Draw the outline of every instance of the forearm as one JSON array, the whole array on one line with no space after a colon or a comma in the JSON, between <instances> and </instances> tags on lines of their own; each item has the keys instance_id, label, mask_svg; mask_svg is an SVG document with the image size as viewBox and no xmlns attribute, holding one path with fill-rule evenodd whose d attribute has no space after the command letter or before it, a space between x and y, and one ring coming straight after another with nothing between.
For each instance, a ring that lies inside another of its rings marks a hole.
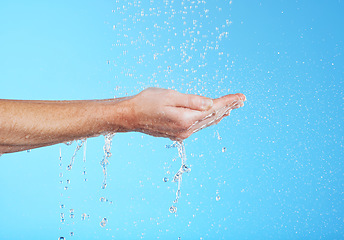
<instances>
[{"instance_id":1,"label":"forearm","mask_svg":"<svg viewBox=\"0 0 344 240\"><path fill-rule=\"evenodd\" d=\"M33 101L11 100L0 100L0 153L5 153L18 151L50 145L82 138L93 137L111 131L121 131L120 126L115 124L121 120L115 118L120 118L121 107L117 106L121 101L121 99L111 99L107 100L65 101Z\"/></svg>"}]
</instances>

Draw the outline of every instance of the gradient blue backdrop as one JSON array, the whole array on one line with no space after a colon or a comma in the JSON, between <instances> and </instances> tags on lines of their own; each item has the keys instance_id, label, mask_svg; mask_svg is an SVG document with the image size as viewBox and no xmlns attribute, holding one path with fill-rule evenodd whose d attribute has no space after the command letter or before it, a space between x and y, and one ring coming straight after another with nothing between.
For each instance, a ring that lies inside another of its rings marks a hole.
<instances>
[{"instance_id":1,"label":"gradient blue backdrop","mask_svg":"<svg viewBox=\"0 0 344 240\"><path fill-rule=\"evenodd\" d=\"M78 154L73 168L69 173L66 169L75 148L75 142L72 146L60 145L0 156L0 239L57 239L62 236L68 239L205 239L344 239L343 184L344 180L343 159L343 76L344 72L343 43L344 4L341 0L317 1L237 1L114 1L4 1L0 2L0 99L83 99L106 98L135 94L149 86L172 88L182 92L217 97L227 93L241 92L246 94L248 100L244 108L233 111L231 117L217 125L197 133L185 141L188 161L192 169L183 179L177 216L169 212L177 187L172 181L162 182L163 177L171 179L180 166L177 150L164 148L171 141L135 133L115 135L108 171L108 189L101 190L102 172L99 163L103 155L104 137L88 139L86 164L82 162L83 148ZM105 216L109 221L103 229L99 223ZM63 167L59 168L59 152L61 147ZM81 220L82 213L90 214L89 220ZM104 197L113 203L102 203L99 197ZM70 218L69 209L74 209L75 218ZM65 215L65 222L61 224L61 212ZM85 177L82 173L84 166L87 171Z\"/></svg>"}]
</instances>

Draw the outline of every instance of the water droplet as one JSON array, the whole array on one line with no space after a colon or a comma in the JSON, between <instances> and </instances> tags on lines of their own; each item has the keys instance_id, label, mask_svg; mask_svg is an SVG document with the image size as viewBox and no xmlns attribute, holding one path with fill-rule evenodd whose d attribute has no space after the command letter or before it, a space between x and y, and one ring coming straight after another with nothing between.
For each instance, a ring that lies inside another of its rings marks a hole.
<instances>
[{"instance_id":1,"label":"water droplet","mask_svg":"<svg viewBox=\"0 0 344 240\"><path fill-rule=\"evenodd\" d=\"M65 142L66 145L69 146L74 142L72 141L68 141L70 142Z\"/></svg>"},{"instance_id":2,"label":"water droplet","mask_svg":"<svg viewBox=\"0 0 344 240\"><path fill-rule=\"evenodd\" d=\"M100 221L100 226L103 227L105 227L108 221L107 218L103 218L101 222Z\"/></svg>"},{"instance_id":3,"label":"water droplet","mask_svg":"<svg viewBox=\"0 0 344 240\"><path fill-rule=\"evenodd\" d=\"M65 221L65 219L63 217L61 220L61 223L64 223Z\"/></svg>"},{"instance_id":4,"label":"water droplet","mask_svg":"<svg viewBox=\"0 0 344 240\"><path fill-rule=\"evenodd\" d=\"M226 147L223 147L222 150L222 152L225 152L226 151Z\"/></svg>"},{"instance_id":5,"label":"water droplet","mask_svg":"<svg viewBox=\"0 0 344 240\"><path fill-rule=\"evenodd\" d=\"M81 219L84 220L85 220L85 219L87 215L88 214L84 213L81 215Z\"/></svg>"},{"instance_id":6,"label":"water droplet","mask_svg":"<svg viewBox=\"0 0 344 240\"><path fill-rule=\"evenodd\" d=\"M178 182L181 178L182 174L183 173L179 170L175 175L173 180L174 182Z\"/></svg>"},{"instance_id":7,"label":"water droplet","mask_svg":"<svg viewBox=\"0 0 344 240\"><path fill-rule=\"evenodd\" d=\"M177 212L177 208L176 207L172 205L169 209L170 213L176 213Z\"/></svg>"},{"instance_id":8,"label":"water droplet","mask_svg":"<svg viewBox=\"0 0 344 240\"><path fill-rule=\"evenodd\" d=\"M70 236L74 236L74 233L72 232L70 232Z\"/></svg>"},{"instance_id":9,"label":"water droplet","mask_svg":"<svg viewBox=\"0 0 344 240\"><path fill-rule=\"evenodd\" d=\"M70 213L74 213L74 209L70 209Z\"/></svg>"},{"instance_id":10,"label":"water droplet","mask_svg":"<svg viewBox=\"0 0 344 240\"><path fill-rule=\"evenodd\" d=\"M68 178L66 182L68 183L66 184L70 184L70 180Z\"/></svg>"},{"instance_id":11,"label":"water droplet","mask_svg":"<svg viewBox=\"0 0 344 240\"><path fill-rule=\"evenodd\" d=\"M67 190L69 188L66 186L65 185L64 190Z\"/></svg>"},{"instance_id":12,"label":"water droplet","mask_svg":"<svg viewBox=\"0 0 344 240\"><path fill-rule=\"evenodd\" d=\"M192 170L185 165L182 165L182 168L183 172L189 172Z\"/></svg>"},{"instance_id":13,"label":"water droplet","mask_svg":"<svg viewBox=\"0 0 344 240\"><path fill-rule=\"evenodd\" d=\"M176 199L180 199L179 198L181 194L181 191L178 189L176 193Z\"/></svg>"},{"instance_id":14,"label":"water droplet","mask_svg":"<svg viewBox=\"0 0 344 240\"><path fill-rule=\"evenodd\" d=\"M27 153L31 152L31 149L30 149L26 151L29 152Z\"/></svg>"},{"instance_id":15,"label":"water droplet","mask_svg":"<svg viewBox=\"0 0 344 240\"><path fill-rule=\"evenodd\" d=\"M64 204L62 204L61 203L60 208L64 208Z\"/></svg>"},{"instance_id":16,"label":"water droplet","mask_svg":"<svg viewBox=\"0 0 344 240\"><path fill-rule=\"evenodd\" d=\"M74 214L70 214L70 218L74 218Z\"/></svg>"},{"instance_id":17,"label":"water droplet","mask_svg":"<svg viewBox=\"0 0 344 240\"><path fill-rule=\"evenodd\" d=\"M65 238L63 237L59 237L59 239L57 240L65 240Z\"/></svg>"},{"instance_id":18,"label":"water droplet","mask_svg":"<svg viewBox=\"0 0 344 240\"><path fill-rule=\"evenodd\" d=\"M105 197L101 197L100 200L101 202L105 202L108 201Z\"/></svg>"},{"instance_id":19,"label":"water droplet","mask_svg":"<svg viewBox=\"0 0 344 240\"><path fill-rule=\"evenodd\" d=\"M72 169L72 165L70 163L67 167L67 170L71 170Z\"/></svg>"},{"instance_id":20,"label":"water droplet","mask_svg":"<svg viewBox=\"0 0 344 240\"><path fill-rule=\"evenodd\" d=\"M164 177L163 180L164 182L168 182L170 180L166 177Z\"/></svg>"},{"instance_id":21,"label":"water droplet","mask_svg":"<svg viewBox=\"0 0 344 240\"><path fill-rule=\"evenodd\" d=\"M107 187L107 184L105 183L104 182L101 188L104 189Z\"/></svg>"},{"instance_id":22,"label":"water droplet","mask_svg":"<svg viewBox=\"0 0 344 240\"><path fill-rule=\"evenodd\" d=\"M63 220L64 217L64 213L61 213L60 215Z\"/></svg>"},{"instance_id":23,"label":"water droplet","mask_svg":"<svg viewBox=\"0 0 344 240\"><path fill-rule=\"evenodd\" d=\"M216 201L219 201L220 200L220 196L218 194L216 197Z\"/></svg>"},{"instance_id":24,"label":"water droplet","mask_svg":"<svg viewBox=\"0 0 344 240\"><path fill-rule=\"evenodd\" d=\"M175 142L172 143L174 144L164 146L169 149L169 148L173 148L177 147L177 143Z\"/></svg>"},{"instance_id":25,"label":"water droplet","mask_svg":"<svg viewBox=\"0 0 344 240\"><path fill-rule=\"evenodd\" d=\"M83 171L83 175L86 175L86 171Z\"/></svg>"}]
</instances>

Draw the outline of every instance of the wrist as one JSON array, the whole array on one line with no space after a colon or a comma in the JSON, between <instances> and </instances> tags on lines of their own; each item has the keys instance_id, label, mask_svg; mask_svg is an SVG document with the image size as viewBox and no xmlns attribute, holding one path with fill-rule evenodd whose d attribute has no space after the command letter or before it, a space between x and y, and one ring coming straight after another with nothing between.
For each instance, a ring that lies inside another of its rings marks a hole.
<instances>
[{"instance_id":1,"label":"wrist","mask_svg":"<svg viewBox=\"0 0 344 240\"><path fill-rule=\"evenodd\" d=\"M103 108L102 115L104 116L103 121L104 130L103 133L116 132L129 132L133 130L132 124L133 108L129 100L132 97L127 97L123 98L113 99L108 100L104 100L103 104Z\"/></svg>"}]
</instances>

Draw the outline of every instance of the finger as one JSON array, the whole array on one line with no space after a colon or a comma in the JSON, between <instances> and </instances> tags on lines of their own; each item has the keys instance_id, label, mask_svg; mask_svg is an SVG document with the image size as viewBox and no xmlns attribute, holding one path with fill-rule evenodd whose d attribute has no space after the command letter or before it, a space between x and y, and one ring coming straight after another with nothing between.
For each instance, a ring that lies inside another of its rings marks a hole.
<instances>
[{"instance_id":1,"label":"finger","mask_svg":"<svg viewBox=\"0 0 344 240\"><path fill-rule=\"evenodd\" d=\"M241 94L242 93L238 93L236 94L230 94L214 100L214 104L212 108L207 111L204 115L208 116L209 115L215 112L215 114L220 115L230 110L238 108L244 106L243 101L247 100L246 99L245 95Z\"/></svg>"},{"instance_id":2,"label":"finger","mask_svg":"<svg viewBox=\"0 0 344 240\"><path fill-rule=\"evenodd\" d=\"M241 94L231 94L214 100L214 105L210 110L203 113L202 112L203 117L198 116L198 118L194 122L188 129L194 132L198 131L205 128L215 124L219 122L224 117L229 115L231 110L244 106L243 101L247 99L246 98L245 95Z\"/></svg>"},{"instance_id":3,"label":"finger","mask_svg":"<svg viewBox=\"0 0 344 240\"><path fill-rule=\"evenodd\" d=\"M213 106L213 100L209 98L197 95L188 94L184 94L177 92L174 93L176 94L174 97L174 106L179 107L189 108L190 109L200 111L205 111L209 109Z\"/></svg>"}]
</instances>

